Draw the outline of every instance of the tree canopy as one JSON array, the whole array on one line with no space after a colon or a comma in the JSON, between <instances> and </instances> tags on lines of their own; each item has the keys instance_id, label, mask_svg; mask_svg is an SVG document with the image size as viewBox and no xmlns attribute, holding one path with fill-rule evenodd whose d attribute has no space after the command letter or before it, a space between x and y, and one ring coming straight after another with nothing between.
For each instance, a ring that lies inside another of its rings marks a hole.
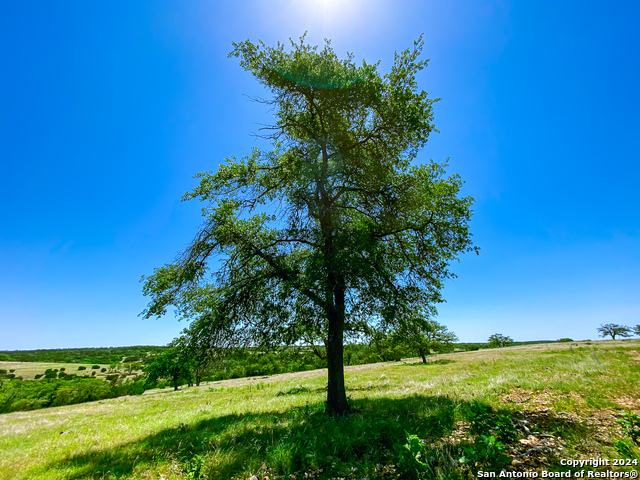
<instances>
[{"instance_id":1,"label":"tree canopy","mask_svg":"<svg viewBox=\"0 0 640 480\"><path fill-rule=\"evenodd\" d=\"M491 335L488 339L489 347L496 348L500 348L511 344L514 342L513 339L508 336L498 333L496 333Z\"/></svg>"},{"instance_id":2,"label":"tree canopy","mask_svg":"<svg viewBox=\"0 0 640 480\"><path fill-rule=\"evenodd\" d=\"M255 149L242 159L230 158L214 172L199 173L200 184L183 198L202 200L204 223L183 253L174 262L164 265L144 280L144 293L152 298L143 316L163 315L171 305L181 317L206 322L211 330L234 338L237 345L292 344L317 339L326 346L328 372L327 411L340 414L348 410L343 373L343 344L346 336L361 334L370 325L393 325L416 310L426 316L435 313L444 280L454 276L448 267L462 252L474 250L468 226L473 198L459 195L462 183L457 175L446 175L446 164L433 161L418 163L416 157L434 129L432 107L434 100L418 89L416 76L428 63L419 59L423 45L421 38L411 48L397 54L388 74L378 73L379 63L355 63L352 54L340 60L328 41L322 49L307 44L303 37L288 48L279 43L274 47L248 41L236 43L230 56L238 58L242 67L254 75L272 96L262 101L273 109L276 122L262 129L262 136L271 141L270 149Z\"/></svg>"},{"instance_id":3,"label":"tree canopy","mask_svg":"<svg viewBox=\"0 0 640 480\"><path fill-rule=\"evenodd\" d=\"M395 333L399 341L415 350L419 355L424 363L427 363L426 356L432 353L439 353L453 350L453 343L458 340L456 334L450 331L443 325L430 318L425 318L414 314L400 321Z\"/></svg>"}]
</instances>

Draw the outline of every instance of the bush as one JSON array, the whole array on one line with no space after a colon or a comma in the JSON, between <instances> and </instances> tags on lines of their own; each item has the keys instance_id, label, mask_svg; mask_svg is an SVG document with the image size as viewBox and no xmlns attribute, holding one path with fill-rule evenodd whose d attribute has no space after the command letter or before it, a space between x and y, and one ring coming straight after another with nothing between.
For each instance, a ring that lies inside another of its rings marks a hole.
<instances>
[{"instance_id":1,"label":"bush","mask_svg":"<svg viewBox=\"0 0 640 480\"><path fill-rule=\"evenodd\" d=\"M429 465L425 446L419 438L415 435L411 435L405 431L406 437L406 444L394 444L394 450L397 458L396 463L396 470L403 478L420 480L428 478Z\"/></svg>"},{"instance_id":2,"label":"bush","mask_svg":"<svg viewBox=\"0 0 640 480\"><path fill-rule=\"evenodd\" d=\"M87 381L78 381L66 386L60 386L56 391L51 405L56 406L80 403L97 400L109 397L111 392L111 386L108 384L99 380L94 379Z\"/></svg>"},{"instance_id":3,"label":"bush","mask_svg":"<svg viewBox=\"0 0 640 480\"><path fill-rule=\"evenodd\" d=\"M633 442L640 445L640 415L629 412L623 412L619 418L616 422L621 426L624 433L630 437Z\"/></svg>"},{"instance_id":4,"label":"bush","mask_svg":"<svg viewBox=\"0 0 640 480\"><path fill-rule=\"evenodd\" d=\"M78 369L79 371L84 370L86 370L86 367L84 366L79 366Z\"/></svg>"},{"instance_id":5,"label":"bush","mask_svg":"<svg viewBox=\"0 0 640 480\"><path fill-rule=\"evenodd\" d=\"M12 403L11 408L12 411L28 411L38 409L43 407L46 400L32 399L25 399L17 400L17 402Z\"/></svg>"},{"instance_id":6,"label":"bush","mask_svg":"<svg viewBox=\"0 0 640 480\"><path fill-rule=\"evenodd\" d=\"M101 372L103 373L107 371L107 368L103 368L105 367L101 368Z\"/></svg>"},{"instance_id":7,"label":"bush","mask_svg":"<svg viewBox=\"0 0 640 480\"><path fill-rule=\"evenodd\" d=\"M36 381L37 380L43 377L43 374L36 374L35 377Z\"/></svg>"},{"instance_id":8,"label":"bush","mask_svg":"<svg viewBox=\"0 0 640 480\"><path fill-rule=\"evenodd\" d=\"M90 368L93 369L99 369L102 368L98 365L94 365Z\"/></svg>"},{"instance_id":9,"label":"bush","mask_svg":"<svg viewBox=\"0 0 640 480\"><path fill-rule=\"evenodd\" d=\"M94 370L91 375L95 377L96 373Z\"/></svg>"},{"instance_id":10,"label":"bush","mask_svg":"<svg viewBox=\"0 0 640 480\"><path fill-rule=\"evenodd\" d=\"M562 339L558 339L557 342L562 343L573 342L574 340L570 338L560 338Z\"/></svg>"}]
</instances>

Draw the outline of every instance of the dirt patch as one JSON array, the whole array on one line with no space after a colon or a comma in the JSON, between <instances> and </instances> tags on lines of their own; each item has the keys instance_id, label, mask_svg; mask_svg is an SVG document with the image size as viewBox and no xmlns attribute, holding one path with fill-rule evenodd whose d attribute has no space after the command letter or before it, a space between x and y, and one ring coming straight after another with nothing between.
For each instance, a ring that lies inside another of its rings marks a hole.
<instances>
[{"instance_id":1,"label":"dirt patch","mask_svg":"<svg viewBox=\"0 0 640 480\"><path fill-rule=\"evenodd\" d=\"M622 407L631 410L635 413L640 413L640 398L635 398L628 396L621 396L613 399L613 401Z\"/></svg>"},{"instance_id":2,"label":"dirt patch","mask_svg":"<svg viewBox=\"0 0 640 480\"><path fill-rule=\"evenodd\" d=\"M628 351L625 351L625 354L630 355L632 359L632 360L639 361L640 361L640 353L636 350L632 350Z\"/></svg>"},{"instance_id":3,"label":"dirt patch","mask_svg":"<svg viewBox=\"0 0 640 480\"><path fill-rule=\"evenodd\" d=\"M520 388L515 388L509 393L502 396L502 401L506 403L528 404L526 407L536 409L546 408L553 409L551 405L559 399L565 399L572 398L580 404L584 401L581 395L575 392L568 393L555 391L551 389L539 390L534 391Z\"/></svg>"}]
</instances>

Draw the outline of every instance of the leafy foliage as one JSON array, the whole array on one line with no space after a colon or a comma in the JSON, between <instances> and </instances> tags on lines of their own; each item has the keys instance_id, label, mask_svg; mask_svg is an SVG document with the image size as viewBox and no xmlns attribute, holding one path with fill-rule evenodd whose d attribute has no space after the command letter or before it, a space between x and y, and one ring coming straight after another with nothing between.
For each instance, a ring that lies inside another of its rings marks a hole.
<instances>
[{"instance_id":1,"label":"leafy foliage","mask_svg":"<svg viewBox=\"0 0 640 480\"><path fill-rule=\"evenodd\" d=\"M623 412L620 417L617 422L622 428L625 434L635 443L640 445L640 415L630 412Z\"/></svg>"},{"instance_id":2,"label":"leafy foliage","mask_svg":"<svg viewBox=\"0 0 640 480\"><path fill-rule=\"evenodd\" d=\"M505 442L511 442L517 437L518 433L514 421L508 416L495 412L491 406L478 402L472 402L470 405L469 419L471 424L470 427L470 432L475 435L482 435L486 436L495 435L498 440Z\"/></svg>"},{"instance_id":3,"label":"leafy foliage","mask_svg":"<svg viewBox=\"0 0 640 480\"><path fill-rule=\"evenodd\" d=\"M395 445L394 447L397 458L396 466L396 470L401 478L414 479L419 480L429 478L429 464L427 460L427 452L423 443L418 436L405 432L406 436L406 443L402 445Z\"/></svg>"},{"instance_id":4,"label":"leafy foliage","mask_svg":"<svg viewBox=\"0 0 640 480\"><path fill-rule=\"evenodd\" d=\"M501 469L512 462L512 458L506 455L506 444L515 440L518 434L515 424L509 416L496 413L491 406L476 401L471 403L469 409L470 433L476 435L473 444L461 446L464 453L459 462L473 466L479 466L484 469L497 470Z\"/></svg>"},{"instance_id":5,"label":"leafy foliage","mask_svg":"<svg viewBox=\"0 0 640 480\"><path fill-rule=\"evenodd\" d=\"M506 455L506 445L502 442L496 439L495 435L478 435L475 439L473 445L466 445L462 447L464 454L460 459L460 462L473 466L478 466L487 470L500 470L512 462L512 458Z\"/></svg>"}]
</instances>

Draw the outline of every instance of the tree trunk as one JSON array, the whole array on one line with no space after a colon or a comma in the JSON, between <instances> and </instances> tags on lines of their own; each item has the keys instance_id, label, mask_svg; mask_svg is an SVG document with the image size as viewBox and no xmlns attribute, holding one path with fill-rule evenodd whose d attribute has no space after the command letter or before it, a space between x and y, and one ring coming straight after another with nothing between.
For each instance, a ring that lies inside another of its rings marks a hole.
<instances>
[{"instance_id":1,"label":"tree trunk","mask_svg":"<svg viewBox=\"0 0 640 480\"><path fill-rule=\"evenodd\" d=\"M349 412L349 407L347 401L344 379L343 356L343 334L344 324L335 319L329 318L329 328L327 357L328 375L327 402L326 409L328 414L335 415L339 415Z\"/></svg>"},{"instance_id":2,"label":"tree trunk","mask_svg":"<svg viewBox=\"0 0 640 480\"><path fill-rule=\"evenodd\" d=\"M326 412L331 415L341 415L349 412L349 406L347 400L344 379L344 372L343 359L344 347L343 343L344 335L344 288L339 286L335 290L335 308L331 309L328 315L329 331L328 330L327 353L328 379Z\"/></svg>"},{"instance_id":3,"label":"tree trunk","mask_svg":"<svg viewBox=\"0 0 640 480\"><path fill-rule=\"evenodd\" d=\"M428 363L427 362L425 353L424 349L420 348L419 349L419 353L421 357L424 364Z\"/></svg>"}]
</instances>

